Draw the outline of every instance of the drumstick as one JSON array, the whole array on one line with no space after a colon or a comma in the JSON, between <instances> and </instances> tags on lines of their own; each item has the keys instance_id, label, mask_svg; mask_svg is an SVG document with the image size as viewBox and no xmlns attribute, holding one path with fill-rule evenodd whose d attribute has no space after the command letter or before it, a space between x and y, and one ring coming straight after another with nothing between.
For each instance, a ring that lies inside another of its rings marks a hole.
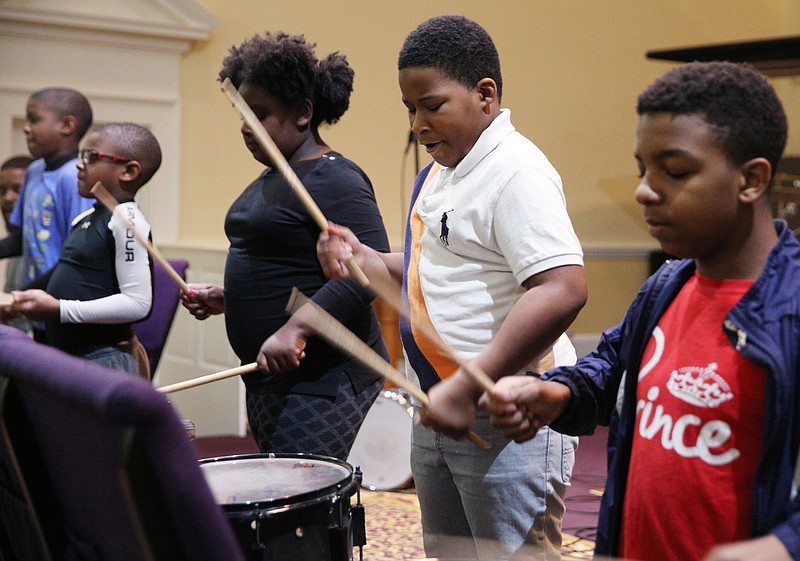
<instances>
[{"instance_id":1,"label":"drumstick","mask_svg":"<svg viewBox=\"0 0 800 561\"><path fill-rule=\"evenodd\" d=\"M314 303L296 288L294 288L287 306L287 312L293 314L307 303L312 313L308 316L304 316L302 321L307 324L320 336L333 346L346 353L399 387L409 392L423 407L427 407L429 403L428 396L418 387L411 383L376 352L333 317ZM469 431L466 437L482 449L489 449L491 445L473 432Z\"/></svg>"},{"instance_id":2,"label":"drumstick","mask_svg":"<svg viewBox=\"0 0 800 561\"><path fill-rule=\"evenodd\" d=\"M240 375L255 372L258 368L256 363L250 363L238 367L199 377L169 385L157 388L158 391L165 394L191 388Z\"/></svg>"},{"instance_id":3,"label":"drumstick","mask_svg":"<svg viewBox=\"0 0 800 561\"><path fill-rule=\"evenodd\" d=\"M0 292L0 306L8 306L14 303L13 295L9 293L4 292Z\"/></svg>"},{"instance_id":4,"label":"drumstick","mask_svg":"<svg viewBox=\"0 0 800 561\"><path fill-rule=\"evenodd\" d=\"M256 116L230 80L226 78L222 84L222 88L239 112L258 143L299 198L322 232L328 231L328 223L325 217ZM454 352L437 334L433 334L427 326L415 324L415 328L427 339L450 357L486 391L492 391L495 382L481 369L475 365L459 359ZM372 288L376 294L402 316L408 318L393 296L393 292L386 287L378 286L370 281L353 259L346 259L345 264L350 272L363 286Z\"/></svg>"},{"instance_id":5,"label":"drumstick","mask_svg":"<svg viewBox=\"0 0 800 561\"><path fill-rule=\"evenodd\" d=\"M259 145L269 157L273 165L288 183L321 231L328 232L328 221L270 136L263 125L240 94L228 77L222 82L222 88L241 115ZM364 286L369 286L369 281L361 269L351 258L344 262L352 275Z\"/></svg>"},{"instance_id":6,"label":"drumstick","mask_svg":"<svg viewBox=\"0 0 800 561\"><path fill-rule=\"evenodd\" d=\"M124 218L126 221L135 238L144 246L153 259L159 263L185 294L191 294L192 291L180 275L174 269L158 250L147 240L141 237L136 230L134 225L128 218ZM97 182L90 191L97 199L114 214L119 202L105 189L101 182Z\"/></svg>"}]
</instances>

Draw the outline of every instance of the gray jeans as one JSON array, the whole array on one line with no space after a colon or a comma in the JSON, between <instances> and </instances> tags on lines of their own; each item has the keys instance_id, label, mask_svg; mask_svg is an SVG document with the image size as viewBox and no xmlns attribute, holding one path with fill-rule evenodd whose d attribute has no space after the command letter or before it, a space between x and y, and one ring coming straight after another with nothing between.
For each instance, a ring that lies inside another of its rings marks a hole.
<instances>
[{"instance_id":1,"label":"gray jeans","mask_svg":"<svg viewBox=\"0 0 800 561\"><path fill-rule=\"evenodd\" d=\"M85 355L84 358L91 361L114 369L123 371L131 374L138 375L139 371L138 365L135 359L132 355L113 346L108 346L97 349Z\"/></svg>"},{"instance_id":2,"label":"gray jeans","mask_svg":"<svg viewBox=\"0 0 800 561\"><path fill-rule=\"evenodd\" d=\"M420 425L414 425L412 437L411 467L421 508L424 548L427 557L455 557L475 559L560 560L561 522L564 511L564 495L572 474L578 439L558 433L547 428L541 430L533 440L520 444L505 439L500 432L489 425L488 414L479 410L475 432L492 444L491 450L480 450L468 440L456 441Z\"/></svg>"}]
</instances>

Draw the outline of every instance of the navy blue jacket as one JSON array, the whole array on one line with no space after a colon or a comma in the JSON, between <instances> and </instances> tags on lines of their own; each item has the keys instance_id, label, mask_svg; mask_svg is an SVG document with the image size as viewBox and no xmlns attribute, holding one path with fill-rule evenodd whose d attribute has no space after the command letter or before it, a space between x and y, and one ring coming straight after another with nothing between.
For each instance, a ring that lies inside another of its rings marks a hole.
<instances>
[{"instance_id":1,"label":"navy blue jacket","mask_svg":"<svg viewBox=\"0 0 800 561\"><path fill-rule=\"evenodd\" d=\"M753 498L752 537L773 533L782 541L793 558L800 560L800 500L793 485L800 433L800 385L797 380L800 369L800 244L784 221L774 221L780 239L772 250L762 273L751 288L729 313L722 327L731 343L748 360L765 367L767 372L763 448L757 471ZM580 359L576 365L551 370L543 378L563 383L570 387L573 396L567 411L550 426L558 432L575 435L591 434L598 424L609 426L608 477L600 510L596 554L619 555L622 516L636 414L637 376L646 345L658 321L695 269L693 260L677 260L665 264L643 285L621 323L603 333L597 351Z\"/></svg>"}]
</instances>

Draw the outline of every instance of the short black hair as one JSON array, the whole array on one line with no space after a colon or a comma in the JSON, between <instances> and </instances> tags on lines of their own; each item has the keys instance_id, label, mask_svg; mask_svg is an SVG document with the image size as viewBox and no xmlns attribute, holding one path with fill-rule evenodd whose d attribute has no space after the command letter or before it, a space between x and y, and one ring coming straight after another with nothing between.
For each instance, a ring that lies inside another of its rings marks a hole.
<instances>
[{"instance_id":1,"label":"short black hair","mask_svg":"<svg viewBox=\"0 0 800 561\"><path fill-rule=\"evenodd\" d=\"M502 98L502 78L499 57L496 47L488 32L477 23L462 16L448 15L432 18L422 23L407 36L401 49L398 60L398 71L409 67L434 68L468 88L475 86L480 80L487 77L493 79L497 85L498 99Z\"/></svg>"},{"instance_id":2,"label":"short black hair","mask_svg":"<svg viewBox=\"0 0 800 561\"><path fill-rule=\"evenodd\" d=\"M93 121L93 113L88 99L82 94L76 90L70 88L58 87L40 89L32 94L31 93L30 100L40 102L55 113L61 118L69 116L75 117L77 124L77 138L80 140L86 133L91 126Z\"/></svg>"},{"instance_id":3,"label":"short black hair","mask_svg":"<svg viewBox=\"0 0 800 561\"><path fill-rule=\"evenodd\" d=\"M138 161L141 166L141 172L137 188L148 182L160 167L162 160L162 155L159 143L153 133L145 127L134 123L124 122L111 122L99 125L93 129L93 133L97 134L107 139L113 144L116 154L123 157Z\"/></svg>"},{"instance_id":4,"label":"short black hair","mask_svg":"<svg viewBox=\"0 0 800 561\"><path fill-rule=\"evenodd\" d=\"M11 169L25 169L32 163L33 159L32 157L25 155L16 155L18 156L13 156L4 161L0 166L0 170Z\"/></svg>"},{"instance_id":5,"label":"short black hair","mask_svg":"<svg viewBox=\"0 0 800 561\"><path fill-rule=\"evenodd\" d=\"M732 164L738 165L756 157L764 157L771 163L773 175L785 148L788 128L787 119L781 102L774 89L763 75L750 65L743 63L719 62L694 62L679 66L669 71L641 93L637 103L637 114L652 113L697 114L703 116Z\"/></svg>"},{"instance_id":6,"label":"short black hair","mask_svg":"<svg viewBox=\"0 0 800 561\"><path fill-rule=\"evenodd\" d=\"M284 32L267 32L262 36L256 35L237 46L231 47L219 74L220 82L228 77L237 89L244 82L262 88L288 108L303 108L306 98L313 103L312 129L316 129L322 123L334 124L347 111L351 94L353 90L354 73L345 56L336 51L319 61L314 53L315 43L307 43L303 35L290 35Z\"/></svg>"}]
</instances>

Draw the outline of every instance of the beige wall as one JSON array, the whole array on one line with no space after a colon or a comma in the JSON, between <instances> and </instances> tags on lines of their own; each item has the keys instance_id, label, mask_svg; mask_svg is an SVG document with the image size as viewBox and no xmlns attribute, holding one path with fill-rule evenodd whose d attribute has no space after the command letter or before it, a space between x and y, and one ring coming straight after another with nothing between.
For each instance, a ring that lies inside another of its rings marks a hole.
<instances>
[{"instance_id":1,"label":"beige wall","mask_svg":"<svg viewBox=\"0 0 800 561\"><path fill-rule=\"evenodd\" d=\"M504 77L503 105L512 109L515 126L539 145L548 155L562 175L571 216L582 242L591 255L592 248L653 248L631 196L637 177L631 152L637 94L672 64L645 59L646 50L800 34L800 9L796 0L669 0L617 0L445 1L345 0L337 3L314 0L271 2L263 0L197 0L220 20L209 41L195 46L182 60L182 182L179 238L183 243L224 243L223 220L228 206L260 169L241 144L238 116L219 89L215 78L228 48L255 33L271 29L303 34L317 43L320 56L336 49L346 54L357 74L349 113L322 136L334 147L361 165L372 179L392 243L397 244L401 238L407 188L413 173L411 160L402 171L408 126L397 85L396 56L406 34L424 19L439 14L460 13L478 21L492 34L500 53ZM582 332L594 332L617 320L646 274L641 251L638 259L587 259L591 302L576 324ZM800 120L799 85L795 78L775 81L795 120ZM791 135L791 152L800 153L797 132Z\"/></svg>"}]
</instances>

